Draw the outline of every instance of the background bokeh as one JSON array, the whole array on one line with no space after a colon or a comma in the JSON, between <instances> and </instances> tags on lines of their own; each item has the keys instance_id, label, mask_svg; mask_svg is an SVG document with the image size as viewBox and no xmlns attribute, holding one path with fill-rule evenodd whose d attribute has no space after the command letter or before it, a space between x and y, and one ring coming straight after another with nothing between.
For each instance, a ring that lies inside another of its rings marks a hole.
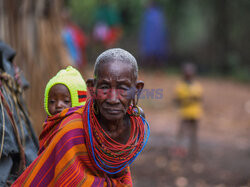
<instances>
[{"instance_id":1,"label":"background bokeh","mask_svg":"<svg viewBox=\"0 0 250 187\"><path fill-rule=\"evenodd\" d=\"M74 65L80 70L85 80L92 77L95 59L104 50L113 47L123 48L131 52L137 59L140 71L139 78L145 82L145 88L154 92L145 96L139 103L145 112L148 121L151 127L151 136L147 147L131 167L135 186L201 186L215 186L219 187L230 186L250 186L250 67L250 0L160 0L156 1L138 0L70 0L66 1L58 0L43 0L39 1L25 0L0 0L0 39L11 45L17 52L16 62L21 68L24 74L30 83L30 88L25 92L25 96L33 123L38 136L42 129L42 124L46 116L43 107L43 96L46 83L60 69L69 65ZM199 132L199 157L192 161L181 154L173 156L172 151L176 146L175 138L180 120L177 109L173 101L175 86L181 78L180 66L185 62L193 62L197 67L197 79L204 89L203 102L204 115L200 121ZM76 63L68 50L65 40L62 35L69 22L75 25L83 34L81 53L83 60ZM153 2L156 8L151 15L147 15ZM162 90L162 97L158 98L155 94L156 89Z\"/></svg>"},{"instance_id":2,"label":"background bokeh","mask_svg":"<svg viewBox=\"0 0 250 187\"><path fill-rule=\"evenodd\" d=\"M168 56L168 60L165 64L177 66L184 60L190 59L196 62L200 67L203 72L226 73L232 73L239 78L244 79L248 79L249 63L250 58L248 53L249 45L249 37L250 28L249 24L250 18L249 12L250 2L246 0L233 1L229 0L223 0L219 1L213 0L206 0L202 1L192 0L185 1L181 0L158 0L157 2L165 16L165 23L167 27ZM148 5L150 1L142 0L135 1L131 0L122 0L120 1L110 0L109 3L118 13L123 31L123 36L117 45L124 47L132 51L134 55L139 56L139 52L138 39L142 22L144 10ZM72 11L72 19L76 21L90 36L95 22L95 13L98 9L98 5L104 1L96 0L90 1L72 0L67 3ZM89 57L91 61L95 61L95 57Z\"/></svg>"}]
</instances>

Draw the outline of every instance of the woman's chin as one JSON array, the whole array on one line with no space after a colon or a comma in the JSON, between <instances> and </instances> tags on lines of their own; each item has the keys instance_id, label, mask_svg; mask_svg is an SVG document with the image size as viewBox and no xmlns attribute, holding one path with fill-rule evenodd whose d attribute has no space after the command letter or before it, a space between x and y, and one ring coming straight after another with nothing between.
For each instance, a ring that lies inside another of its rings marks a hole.
<instances>
[{"instance_id":1,"label":"woman's chin","mask_svg":"<svg viewBox=\"0 0 250 187\"><path fill-rule=\"evenodd\" d=\"M123 119L124 115L122 112L118 113L106 113L106 111L104 115L101 115L107 120L111 121L115 121Z\"/></svg>"}]
</instances>

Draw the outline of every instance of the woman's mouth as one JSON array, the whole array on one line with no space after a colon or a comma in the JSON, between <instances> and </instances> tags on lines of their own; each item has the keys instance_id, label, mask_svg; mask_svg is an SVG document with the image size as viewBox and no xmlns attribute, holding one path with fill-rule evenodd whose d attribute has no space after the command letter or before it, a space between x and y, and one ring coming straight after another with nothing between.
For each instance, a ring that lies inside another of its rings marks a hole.
<instances>
[{"instance_id":1,"label":"woman's mouth","mask_svg":"<svg viewBox=\"0 0 250 187\"><path fill-rule=\"evenodd\" d=\"M108 113L113 115L118 114L122 111L118 109L106 108L104 108L104 110Z\"/></svg>"}]
</instances>

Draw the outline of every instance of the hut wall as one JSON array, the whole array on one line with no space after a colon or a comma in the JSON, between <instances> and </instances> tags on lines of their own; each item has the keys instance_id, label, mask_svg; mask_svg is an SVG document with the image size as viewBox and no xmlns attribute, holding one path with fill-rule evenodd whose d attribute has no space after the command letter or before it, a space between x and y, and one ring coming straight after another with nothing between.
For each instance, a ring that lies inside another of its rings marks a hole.
<instances>
[{"instance_id":1,"label":"hut wall","mask_svg":"<svg viewBox=\"0 0 250 187\"><path fill-rule=\"evenodd\" d=\"M42 123L46 117L43 106L44 92L45 86L49 79L60 69L65 67L71 63L70 59L63 44L61 36L62 23L60 15L61 15L62 3L64 1L58 0L41 0L37 1L31 0L0 0L0 39L12 46L17 52L17 56L15 59L15 63L20 67L30 84L30 88L25 93L26 102L27 102L30 114L37 133L40 134L42 127Z\"/></svg>"}]
</instances>

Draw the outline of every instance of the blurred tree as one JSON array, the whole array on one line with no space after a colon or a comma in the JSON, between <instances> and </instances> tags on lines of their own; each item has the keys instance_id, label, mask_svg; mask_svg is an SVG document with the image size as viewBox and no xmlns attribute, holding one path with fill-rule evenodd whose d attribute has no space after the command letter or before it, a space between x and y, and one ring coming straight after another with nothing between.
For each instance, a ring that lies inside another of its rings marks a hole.
<instances>
[{"instance_id":1,"label":"blurred tree","mask_svg":"<svg viewBox=\"0 0 250 187\"><path fill-rule=\"evenodd\" d=\"M229 45L229 25L228 18L229 20L228 13L228 0L219 0L221 1L214 0L214 19L213 36L214 34L213 42L214 44L212 49L210 50L213 50L213 54L212 58L213 63L218 64L217 68L221 69L219 70L224 73L228 73L230 70L227 59L230 46Z\"/></svg>"},{"instance_id":2,"label":"blurred tree","mask_svg":"<svg viewBox=\"0 0 250 187\"><path fill-rule=\"evenodd\" d=\"M67 2L72 10L72 16L75 21L82 27L86 27L84 28L88 30L90 29L92 25L94 20L94 16L93 12L95 12L97 8L97 6L98 0L85 1L79 0L71 0Z\"/></svg>"}]
</instances>

